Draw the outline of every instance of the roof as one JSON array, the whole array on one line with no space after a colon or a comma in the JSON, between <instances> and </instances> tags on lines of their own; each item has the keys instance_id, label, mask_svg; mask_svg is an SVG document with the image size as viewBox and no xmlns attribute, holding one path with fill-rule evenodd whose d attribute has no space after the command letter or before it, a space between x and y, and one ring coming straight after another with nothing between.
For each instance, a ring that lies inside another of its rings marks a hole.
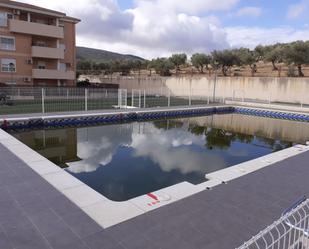
<instances>
[{"instance_id":1,"label":"roof","mask_svg":"<svg viewBox=\"0 0 309 249\"><path fill-rule=\"evenodd\" d=\"M49 9L33 5L19 2L14 1L10 0L0 0L0 6L1 6L9 8L14 8L31 12L33 12L48 15L62 18L67 19L70 21L77 22L81 21L79 19L67 16L66 15L65 13Z\"/></svg>"}]
</instances>

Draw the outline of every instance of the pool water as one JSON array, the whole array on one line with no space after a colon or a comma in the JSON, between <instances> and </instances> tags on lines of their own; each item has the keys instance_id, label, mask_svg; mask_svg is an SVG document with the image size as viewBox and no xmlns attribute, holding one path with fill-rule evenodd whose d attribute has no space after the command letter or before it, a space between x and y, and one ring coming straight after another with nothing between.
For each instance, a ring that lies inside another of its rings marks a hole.
<instances>
[{"instance_id":1,"label":"pool water","mask_svg":"<svg viewBox=\"0 0 309 249\"><path fill-rule=\"evenodd\" d=\"M206 182L205 174L229 167L291 146L295 143L305 142L306 138L303 134L299 134L299 138L288 134L285 127L289 126L293 123L307 135L308 124L264 118L244 116L236 114L225 114L204 117L186 118L140 123L119 124L84 128L72 128L53 130L37 130L14 133L14 136L80 180L106 197L114 201L124 201L145 194L185 181L195 184Z\"/></svg>"}]
</instances>

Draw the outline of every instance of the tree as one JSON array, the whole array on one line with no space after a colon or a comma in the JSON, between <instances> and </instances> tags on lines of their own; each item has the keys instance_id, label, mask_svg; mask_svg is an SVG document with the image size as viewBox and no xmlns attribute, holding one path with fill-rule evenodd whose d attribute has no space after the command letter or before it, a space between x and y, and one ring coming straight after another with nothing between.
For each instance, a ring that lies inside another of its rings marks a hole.
<instances>
[{"instance_id":1,"label":"tree","mask_svg":"<svg viewBox=\"0 0 309 249\"><path fill-rule=\"evenodd\" d=\"M277 45L269 46L268 47L267 51L264 56L264 61L269 62L271 62L273 67L273 71L277 71L278 70L278 66L277 68L276 63L279 63L283 61L284 54L284 50L283 45L279 44L275 44Z\"/></svg>"},{"instance_id":2,"label":"tree","mask_svg":"<svg viewBox=\"0 0 309 249\"><path fill-rule=\"evenodd\" d=\"M268 46L265 46L259 45L255 47L254 52L256 56L258 62L259 61L263 61L265 57L265 54L268 52L267 47Z\"/></svg>"},{"instance_id":3,"label":"tree","mask_svg":"<svg viewBox=\"0 0 309 249\"><path fill-rule=\"evenodd\" d=\"M162 76L169 76L171 75L170 70L174 69L173 68L173 65L169 59L163 58L158 58L154 60L153 59L152 64L157 74L161 75Z\"/></svg>"},{"instance_id":4,"label":"tree","mask_svg":"<svg viewBox=\"0 0 309 249\"><path fill-rule=\"evenodd\" d=\"M298 70L298 75L299 77L303 77L304 75L302 71L302 65L307 64L309 64L309 44L305 42L301 41L297 41L288 45L285 49L285 60L289 65L293 64L297 66Z\"/></svg>"},{"instance_id":5,"label":"tree","mask_svg":"<svg viewBox=\"0 0 309 249\"><path fill-rule=\"evenodd\" d=\"M199 70L200 73L204 73L204 68L205 66L207 70L209 69L208 65L211 64L212 59L213 58L209 55L198 53L194 54L193 54L191 58L192 65Z\"/></svg>"},{"instance_id":6,"label":"tree","mask_svg":"<svg viewBox=\"0 0 309 249\"><path fill-rule=\"evenodd\" d=\"M175 66L176 70L176 73L177 75L180 69L180 66L185 64L187 60L187 55L185 54L173 54L169 59L171 63Z\"/></svg>"},{"instance_id":7,"label":"tree","mask_svg":"<svg viewBox=\"0 0 309 249\"><path fill-rule=\"evenodd\" d=\"M236 63L239 65L247 65L250 67L252 76L257 72L257 68L256 64L258 55L253 51L248 50L250 49L245 48L241 48L237 50L235 50L237 61Z\"/></svg>"},{"instance_id":8,"label":"tree","mask_svg":"<svg viewBox=\"0 0 309 249\"><path fill-rule=\"evenodd\" d=\"M91 62L86 60L80 60L79 62L78 60L77 66L77 70L83 71L87 71L91 70L92 66Z\"/></svg>"},{"instance_id":9,"label":"tree","mask_svg":"<svg viewBox=\"0 0 309 249\"><path fill-rule=\"evenodd\" d=\"M239 63L239 59L236 54L234 50L228 50L216 51L216 50L212 52L213 63L221 67L223 75L226 76L228 71L232 66L240 64Z\"/></svg>"},{"instance_id":10,"label":"tree","mask_svg":"<svg viewBox=\"0 0 309 249\"><path fill-rule=\"evenodd\" d=\"M138 75L140 76L140 74L142 67L143 64L141 60L134 60L132 61L131 62L130 67L133 69L138 71Z\"/></svg>"}]
</instances>

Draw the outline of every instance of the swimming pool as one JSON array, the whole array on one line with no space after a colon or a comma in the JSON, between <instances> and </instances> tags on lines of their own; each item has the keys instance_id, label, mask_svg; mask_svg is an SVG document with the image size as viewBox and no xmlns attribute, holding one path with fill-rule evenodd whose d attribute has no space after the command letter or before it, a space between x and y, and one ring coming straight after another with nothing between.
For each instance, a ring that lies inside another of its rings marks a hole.
<instances>
[{"instance_id":1,"label":"swimming pool","mask_svg":"<svg viewBox=\"0 0 309 249\"><path fill-rule=\"evenodd\" d=\"M89 186L109 199L115 201L124 201L185 181L196 184L207 181L206 174L222 169L290 147L295 143L305 143L309 138L309 124L305 123L236 114L223 114L199 117L162 120L147 122L139 122L80 128L72 128L48 130L36 130L12 133L15 137L47 158Z\"/></svg>"}]
</instances>

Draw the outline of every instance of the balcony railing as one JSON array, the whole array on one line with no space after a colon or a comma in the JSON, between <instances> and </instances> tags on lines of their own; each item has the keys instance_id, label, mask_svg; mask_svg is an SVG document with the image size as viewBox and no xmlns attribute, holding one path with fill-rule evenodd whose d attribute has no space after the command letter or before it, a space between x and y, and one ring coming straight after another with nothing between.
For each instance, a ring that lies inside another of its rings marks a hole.
<instances>
[{"instance_id":1,"label":"balcony railing","mask_svg":"<svg viewBox=\"0 0 309 249\"><path fill-rule=\"evenodd\" d=\"M64 49L58 48L54 48L38 46L32 46L32 57L39 58L59 59L64 59Z\"/></svg>"},{"instance_id":2,"label":"balcony railing","mask_svg":"<svg viewBox=\"0 0 309 249\"><path fill-rule=\"evenodd\" d=\"M13 20L13 19L9 21L9 28L11 32L34 35L49 37L56 38L60 38L60 39L64 38L64 31L63 27L60 27L49 25L37 23L24 21L18 20Z\"/></svg>"},{"instance_id":3,"label":"balcony railing","mask_svg":"<svg viewBox=\"0 0 309 249\"><path fill-rule=\"evenodd\" d=\"M73 71L63 71L59 70L41 69L33 69L32 72L32 77L35 79L50 79L69 80L74 80L75 78L75 72Z\"/></svg>"}]
</instances>

